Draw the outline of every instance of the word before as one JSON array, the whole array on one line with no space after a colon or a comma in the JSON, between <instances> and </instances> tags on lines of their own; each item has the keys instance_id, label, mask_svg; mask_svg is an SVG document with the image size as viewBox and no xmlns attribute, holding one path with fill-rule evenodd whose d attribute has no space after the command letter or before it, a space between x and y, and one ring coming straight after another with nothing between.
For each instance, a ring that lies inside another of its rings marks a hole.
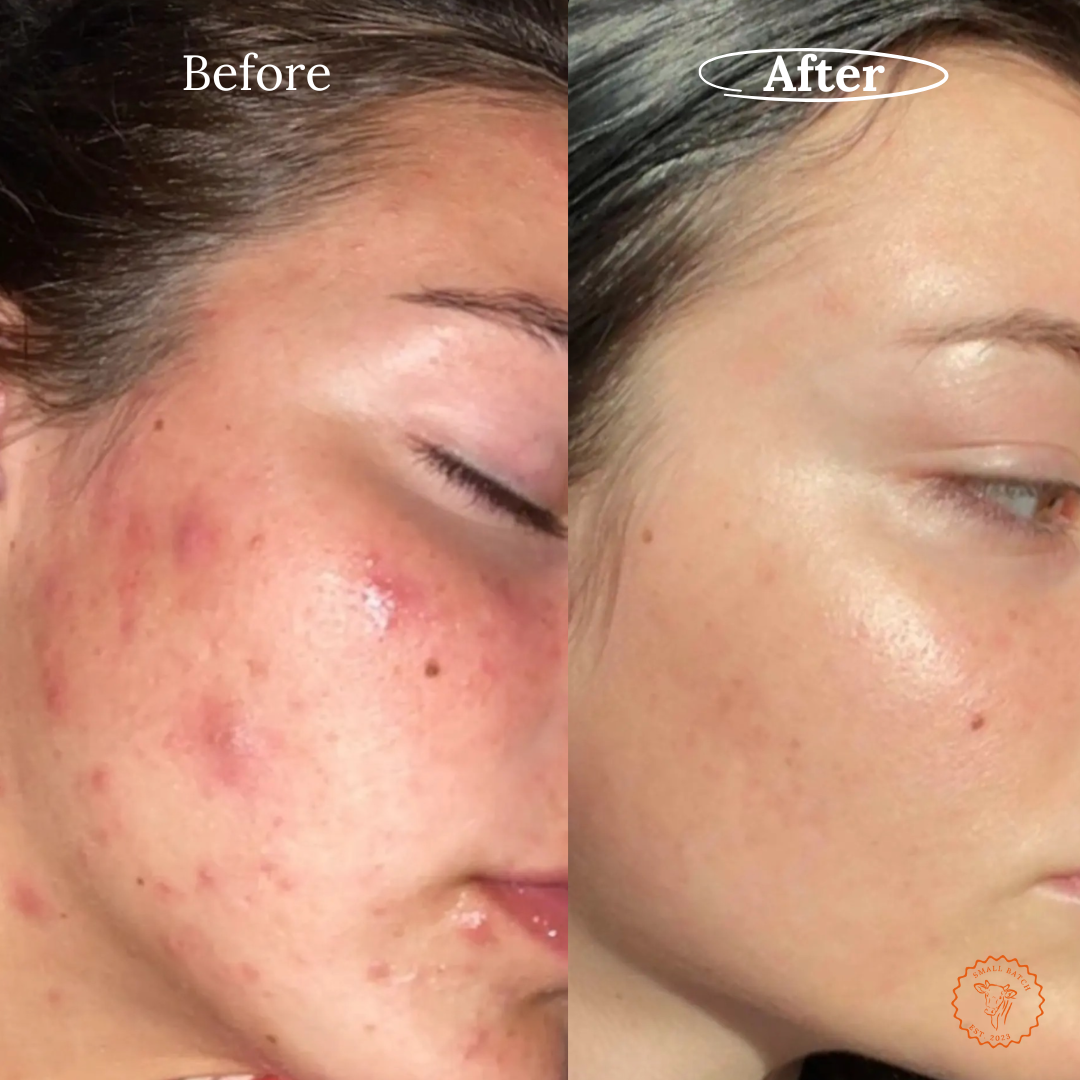
<instances>
[{"instance_id":1,"label":"word before","mask_svg":"<svg viewBox=\"0 0 1080 1080\"><path fill-rule=\"evenodd\" d=\"M778 56L768 82L764 88L764 92L776 92L775 82L782 81L784 91L792 93L799 92L808 92L812 89L809 83L811 65L818 60L818 55L812 52L803 54L799 64L800 84L796 89L782 54ZM874 81L876 73L885 73L885 67L881 65L868 66L861 69L854 65L844 64L837 70L835 88L847 94L861 89L871 93L876 92ZM828 76L833 67L827 60L821 60L814 68L818 76L818 91L831 92L834 88L828 81ZM860 84L860 73L866 76L865 86Z\"/></svg>"},{"instance_id":2,"label":"word before","mask_svg":"<svg viewBox=\"0 0 1080 1080\"><path fill-rule=\"evenodd\" d=\"M213 71L213 83L219 91L228 92L238 89L246 91L256 88L251 85L250 76L255 69L249 61L258 59L258 52L247 53L238 68L229 64L221 64ZM298 89L294 83L297 71L306 72L307 85L312 91L321 92L329 89L329 81L324 85L316 85L315 79L329 79L330 72L326 65L316 64L308 68L303 64L291 64L286 66L288 91ZM187 81L186 90L207 90L211 84L211 75L207 72L208 62L205 57L195 54L184 54L187 65ZM271 63L258 68L255 81L259 89L266 91L275 91L281 89L286 77L280 68ZM195 78L203 79L201 86L193 85ZM243 80L239 87L235 84L238 78ZM231 80L233 85L225 85L224 80ZM272 79L272 85L267 84Z\"/></svg>"}]
</instances>

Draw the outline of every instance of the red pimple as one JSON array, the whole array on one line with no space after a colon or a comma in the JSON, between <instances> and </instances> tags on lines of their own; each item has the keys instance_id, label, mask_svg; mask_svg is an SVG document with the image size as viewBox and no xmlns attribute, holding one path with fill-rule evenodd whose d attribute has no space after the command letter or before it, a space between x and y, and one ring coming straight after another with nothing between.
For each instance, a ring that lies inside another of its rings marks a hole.
<instances>
[{"instance_id":1,"label":"red pimple","mask_svg":"<svg viewBox=\"0 0 1080 1080\"><path fill-rule=\"evenodd\" d=\"M466 1049L464 1056L466 1060L471 1060L481 1055L490 1041L490 1030L486 1028L477 1031L471 1042Z\"/></svg>"},{"instance_id":2,"label":"red pimple","mask_svg":"<svg viewBox=\"0 0 1080 1080\"><path fill-rule=\"evenodd\" d=\"M66 718L69 703L68 680L61 661L55 654L56 650L50 648L43 657L42 666L42 691L47 712L56 720L62 720Z\"/></svg>"},{"instance_id":3,"label":"red pimple","mask_svg":"<svg viewBox=\"0 0 1080 1080\"><path fill-rule=\"evenodd\" d=\"M356 603L369 630L380 637L388 633L404 619L426 619L426 592L416 581L404 574L387 568L379 555L366 554L355 556L349 568L350 581L355 582Z\"/></svg>"},{"instance_id":4,"label":"red pimple","mask_svg":"<svg viewBox=\"0 0 1080 1080\"><path fill-rule=\"evenodd\" d=\"M170 902L175 899L179 895L178 890L168 883L162 880L153 882L152 890L156 898L164 902Z\"/></svg>"},{"instance_id":5,"label":"red pimple","mask_svg":"<svg viewBox=\"0 0 1080 1080\"><path fill-rule=\"evenodd\" d=\"M89 776L89 785L91 790L97 794L105 794L109 789L111 782L111 776L106 766L98 766L93 769Z\"/></svg>"},{"instance_id":6,"label":"red pimple","mask_svg":"<svg viewBox=\"0 0 1080 1080\"><path fill-rule=\"evenodd\" d=\"M216 888L218 883L217 878L213 870L207 864L201 864L197 873L197 884L200 890L212 890Z\"/></svg>"},{"instance_id":7,"label":"red pimple","mask_svg":"<svg viewBox=\"0 0 1080 1080\"><path fill-rule=\"evenodd\" d=\"M249 984L255 984L261 981L262 977L261 972L254 966L248 963L242 963L239 968L240 975L243 981Z\"/></svg>"},{"instance_id":8,"label":"red pimple","mask_svg":"<svg viewBox=\"0 0 1080 1080\"><path fill-rule=\"evenodd\" d=\"M47 1002L51 1007L56 1008L60 1006L64 1000L63 992L59 989L55 988L51 988L47 993L46 998Z\"/></svg>"},{"instance_id":9,"label":"red pimple","mask_svg":"<svg viewBox=\"0 0 1080 1080\"><path fill-rule=\"evenodd\" d=\"M263 737L257 735L243 709L237 702L208 694L201 699L192 718L169 735L166 740L166 746L194 759L200 770L216 787L247 794L254 792L261 778L263 760L267 749Z\"/></svg>"},{"instance_id":10,"label":"red pimple","mask_svg":"<svg viewBox=\"0 0 1080 1080\"><path fill-rule=\"evenodd\" d=\"M10 893L11 902L17 911L25 917L37 922L41 922L53 917L55 913L52 906L33 885L28 882L20 880L13 883Z\"/></svg>"},{"instance_id":11,"label":"red pimple","mask_svg":"<svg viewBox=\"0 0 1080 1080\"><path fill-rule=\"evenodd\" d=\"M176 565L183 570L195 569L211 562L219 550L221 539L221 529L197 498L193 498L177 515L173 530L173 554Z\"/></svg>"},{"instance_id":12,"label":"red pimple","mask_svg":"<svg viewBox=\"0 0 1080 1080\"><path fill-rule=\"evenodd\" d=\"M368 981L373 982L383 982L387 980L391 973L391 968L386 962L380 961L369 964L367 972Z\"/></svg>"}]
</instances>

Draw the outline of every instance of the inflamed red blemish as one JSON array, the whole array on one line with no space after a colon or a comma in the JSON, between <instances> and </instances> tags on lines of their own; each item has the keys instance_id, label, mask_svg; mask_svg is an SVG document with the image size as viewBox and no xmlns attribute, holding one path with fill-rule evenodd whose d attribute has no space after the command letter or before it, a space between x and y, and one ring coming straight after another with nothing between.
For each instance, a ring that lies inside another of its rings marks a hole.
<instances>
[{"instance_id":1,"label":"inflamed red blemish","mask_svg":"<svg viewBox=\"0 0 1080 1080\"><path fill-rule=\"evenodd\" d=\"M402 619L407 617L416 618L422 615L423 592L416 583L404 575L388 570L379 555L365 555L359 561L355 576L360 606L370 627L379 638L383 637Z\"/></svg>"},{"instance_id":2,"label":"inflamed red blemish","mask_svg":"<svg viewBox=\"0 0 1080 1080\"><path fill-rule=\"evenodd\" d=\"M244 708L239 702L208 693L199 700L192 714L166 737L166 749L182 754L194 763L203 779L213 788L243 794L254 794L262 778L269 749L262 734L257 732Z\"/></svg>"},{"instance_id":3,"label":"inflamed red blemish","mask_svg":"<svg viewBox=\"0 0 1080 1080\"><path fill-rule=\"evenodd\" d=\"M180 570L189 571L210 563L218 553L221 541L221 530L197 498L192 500L178 511L173 527L172 545L175 564Z\"/></svg>"},{"instance_id":4,"label":"inflamed red blemish","mask_svg":"<svg viewBox=\"0 0 1080 1080\"><path fill-rule=\"evenodd\" d=\"M10 896L11 904L19 914L31 921L40 923L47 921L56 915L54 908L35 886L25 880L18 880L13 883L10 890Z\"/></svg>"}]
</instances>

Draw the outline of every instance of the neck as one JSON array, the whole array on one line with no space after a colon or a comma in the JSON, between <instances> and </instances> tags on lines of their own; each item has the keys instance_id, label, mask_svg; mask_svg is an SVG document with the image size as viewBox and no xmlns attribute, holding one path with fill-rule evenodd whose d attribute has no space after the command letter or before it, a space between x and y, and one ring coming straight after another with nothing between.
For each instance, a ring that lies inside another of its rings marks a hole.
<instances>
[{"instance_id":1,"label":"neck","mask_svg":"<svg viewBox=\"0 0 1080 1080\"><path fill-rule=\"evenodd\" d=\"M577 1080L606 1080L615 1076L625 1080L798 1080L802 1057L810 1051L806 1039L783 1023L730 999L714 998L707 1008L696 1004L596 941L587 930L571 921L570 943L573 970L570 985L571 1038L570 1043L570 1075Z\"/></svg>"}]
</instances>

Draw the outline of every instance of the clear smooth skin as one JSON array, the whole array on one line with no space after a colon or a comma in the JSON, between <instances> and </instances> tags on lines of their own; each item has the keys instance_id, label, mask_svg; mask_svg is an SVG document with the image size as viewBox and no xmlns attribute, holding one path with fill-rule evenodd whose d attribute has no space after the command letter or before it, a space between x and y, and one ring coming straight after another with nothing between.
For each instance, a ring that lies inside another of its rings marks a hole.
<instances>
[{"instance_id":1,"label":"clear smooth skin","mask_svg":"<svg viewBox=\"0 0 1080 1080\"><path fill-rule=\"evenodd\" d=\"M1080 320L1080 217L1075 212L1080 172L1080 96L1068 84L1006 54L940 49L951 80L940 90L887 103L865 140L776 191L802 219L740 285L707 296L643 350L637 399L655 404L657 431L638 455L617 595L608 625L574 614L571 659L573 845L571 1075L584 1080L758 1080L819 1049L857 1049L932 1075L960 1080L1073 1080L1080 1057L1080 902L1047 882L1080 866L1080 405L1076 333L1060 320ZM989 954L1015 957L1038 975L1047 1002L1038 1029L1020 1043L994 1050L965 1037L952 1013L952 989L967 967ZM859 105L840 106L806 140L831 139L854 126ZM575 560L592 556L574 530L597 509L586 490L572 513ZM946 328L974 341L930 344ZM1034 310L1060 321L1049 337Z\"/></svg>"},{"instance_id":2,"label":"clear smooth skin","mask_svg":"<svg viewBox=\"0 0 1080 1080\"><path fill-rule=\"evenodd\" d=\"M565 953L536 940L494 902L480 881L566 873L566 544L557 527L566 505L566 362L563 344L515 322L400 298L427 288L527 294L566 310L566 134L563 110L429 99L397 116L403 149L380 175L303 227L235 252L212 273L183 362L137 393L123 425L102 420L85 433L46 428L3 451L0 794L0 1049L6 1079L143 1080L260 1070L297 1080L556 1080L565 1057ZM499 508L442 471L425 444L459 457L540 509Z\"/></svg>"}]
</instances>

